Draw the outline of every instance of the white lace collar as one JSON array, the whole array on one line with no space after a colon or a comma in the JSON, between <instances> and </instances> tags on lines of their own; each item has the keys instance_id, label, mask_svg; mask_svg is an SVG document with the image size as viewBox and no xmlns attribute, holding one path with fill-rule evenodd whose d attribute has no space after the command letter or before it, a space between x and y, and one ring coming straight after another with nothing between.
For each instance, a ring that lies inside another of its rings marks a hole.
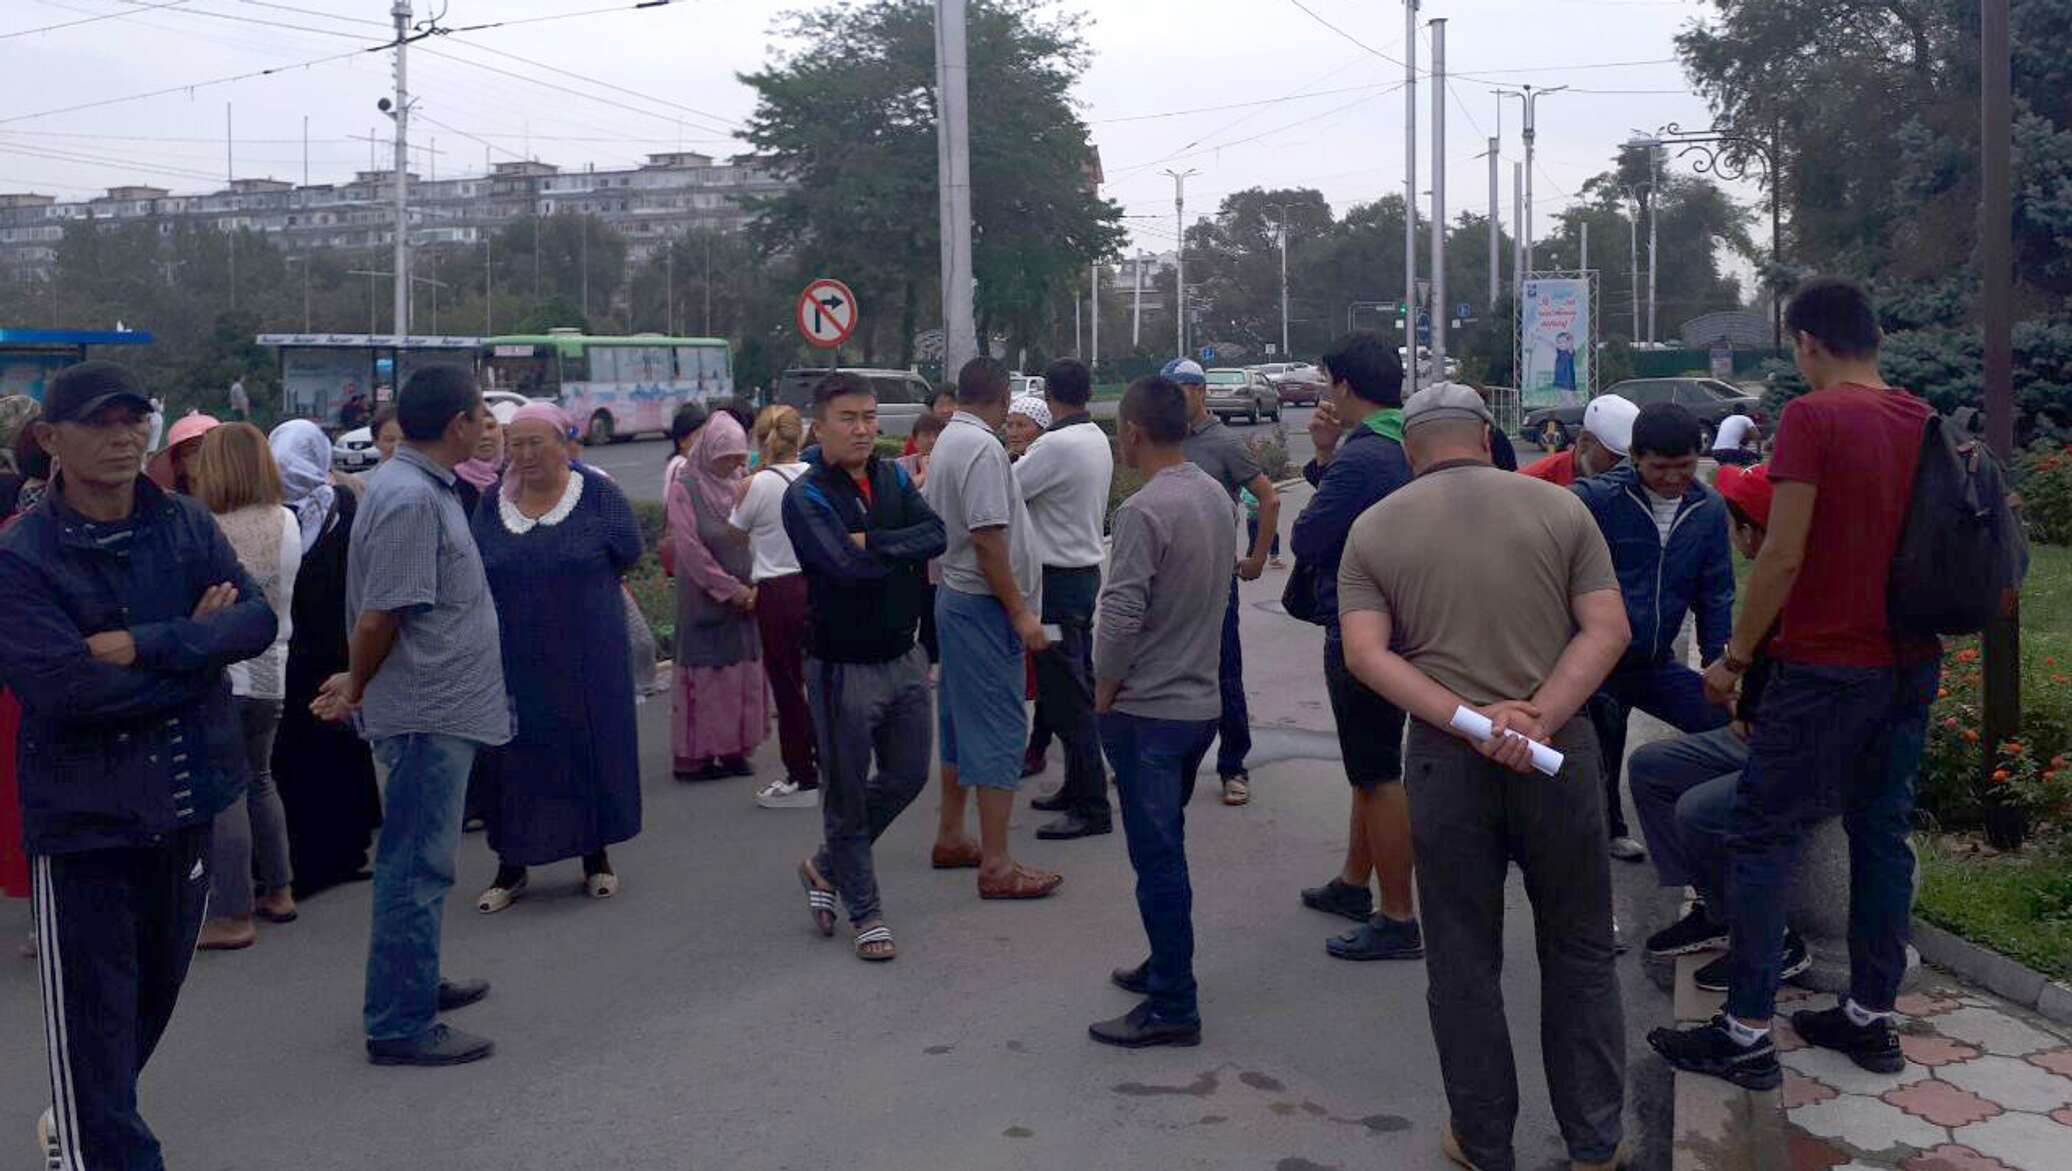
<instances>
[{"instance_id":1,"label":"white lace collar","mask_svg":"<svg viewBox=\"0 0 2072 1171\"><path fill-rule=\"evenodd\" d=\"M537 526L552 527L566 520L579 503L583 490L584 474L572 468L561 497L554 507L538 518L527 517L518 508L516 499L498 492L499 515L503 525L512 535L524 535Z\"/></svg>"}]
</instances>

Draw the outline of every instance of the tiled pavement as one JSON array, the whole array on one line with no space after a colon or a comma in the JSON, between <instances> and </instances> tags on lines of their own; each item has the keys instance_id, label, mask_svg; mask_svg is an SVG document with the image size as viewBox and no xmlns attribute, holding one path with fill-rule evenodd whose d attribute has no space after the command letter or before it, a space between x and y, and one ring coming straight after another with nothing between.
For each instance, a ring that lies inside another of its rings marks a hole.
<instances>
[{"instance_id":1,"label":"tiled pavement","mask_svg":"<svg viewBox=\"0 0 2072 1171\"><path fill-rule=\"evenodd\" d=\"M1775 1098L1785 1117L1784 1147L1791 1171L2065 1171L2072 1168L2072 1035L1933 970L1925 972L1921 990L1899 1001L1905 1020L1901 1040L1909 1064L1896 1076L1866 1073L1840 1054L1809 1047L1792 1032L1784 1016L1795 1009L1827 1006L1832 1000L1787 987L1782 997L1776 1035L1787 1079Z\"/></svg>"}]
</instances>

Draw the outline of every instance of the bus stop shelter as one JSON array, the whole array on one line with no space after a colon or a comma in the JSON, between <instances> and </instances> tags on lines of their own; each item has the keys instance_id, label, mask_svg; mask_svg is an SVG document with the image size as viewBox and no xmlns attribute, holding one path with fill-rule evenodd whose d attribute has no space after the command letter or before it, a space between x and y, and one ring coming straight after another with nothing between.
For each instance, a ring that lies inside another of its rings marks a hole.
<instances>
[{"instance_id":1,"label":"bus stop shelter","mask_svg":"<svg viewBox=\"0 0 2072 1171\"><path fill-rule=\"evenodd\" d=\"M91 347L149 345L155 340L150 332L121 329L105 331L0 328L0 395L23 394L41 403L48 378L58 370L86 359Z\"/></svg>"},{"instance_id":2,"label":"bus stop shelter","mask_svg":"<svg viewBox=\"0 0 2072 1171\"><path fill-rule=\"evenodd\" d=\"M444 364L472 368L481 339L473 336L411 335L399 339L389 334L325 334L261 334L255 340L276 351L284 417L306 418L326 426L336 419L340 406L357 395L364 395L370 405L386 400L395 387L421 367Z\"/></svg>"}]
</instances>

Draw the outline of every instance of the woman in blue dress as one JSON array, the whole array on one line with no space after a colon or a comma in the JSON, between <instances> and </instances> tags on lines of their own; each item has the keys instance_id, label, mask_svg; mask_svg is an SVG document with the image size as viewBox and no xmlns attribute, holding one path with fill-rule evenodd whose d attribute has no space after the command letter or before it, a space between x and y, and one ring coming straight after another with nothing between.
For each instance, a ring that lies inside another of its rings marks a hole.
<instances>
[{"instance_id":1,"label":"woman in blue dress","mask_svg":"<svg viewBox=\"0 0 2072 1171\"><path fill-rule=\"evenodd\" d=\"M593 898L608 898L619 888L606 848L638 834L641 816L637 736L628 633L619 580L642 554L636 515L619 489L598 471L574 463L571 453L572 424L557 406L535 403L519 410L507 428L508 469L498 490L485 493L472 521L499 619L505 680L514 702L516 738L490 754L485 806L489 844L501 861L496 879L476 904L483 914L503 910L527 887L527 868L575 857L583 859L585 891Z\"/></svg>"}]
</instances>

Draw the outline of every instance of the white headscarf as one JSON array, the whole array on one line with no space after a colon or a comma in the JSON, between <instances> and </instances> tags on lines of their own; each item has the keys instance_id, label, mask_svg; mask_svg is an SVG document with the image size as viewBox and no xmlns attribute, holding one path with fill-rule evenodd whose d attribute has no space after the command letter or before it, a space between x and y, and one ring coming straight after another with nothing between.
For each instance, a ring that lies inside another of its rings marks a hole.
<instances>
[{"instance_id":1,"label":"white headscarf","mask_svg":"<svg viewBox=\"0 0 2072 1171\"><path fill-rule=\"evenodd\" d=\"M303 555L307 555L322 535L322 527L331 512L335 499L335 490L330 481L332 446L320 428L309 420L295 419L280 424L270 435L269 442L281 477L285 505L295 513L300 527Z\"/></svg>"}]
</instances>

